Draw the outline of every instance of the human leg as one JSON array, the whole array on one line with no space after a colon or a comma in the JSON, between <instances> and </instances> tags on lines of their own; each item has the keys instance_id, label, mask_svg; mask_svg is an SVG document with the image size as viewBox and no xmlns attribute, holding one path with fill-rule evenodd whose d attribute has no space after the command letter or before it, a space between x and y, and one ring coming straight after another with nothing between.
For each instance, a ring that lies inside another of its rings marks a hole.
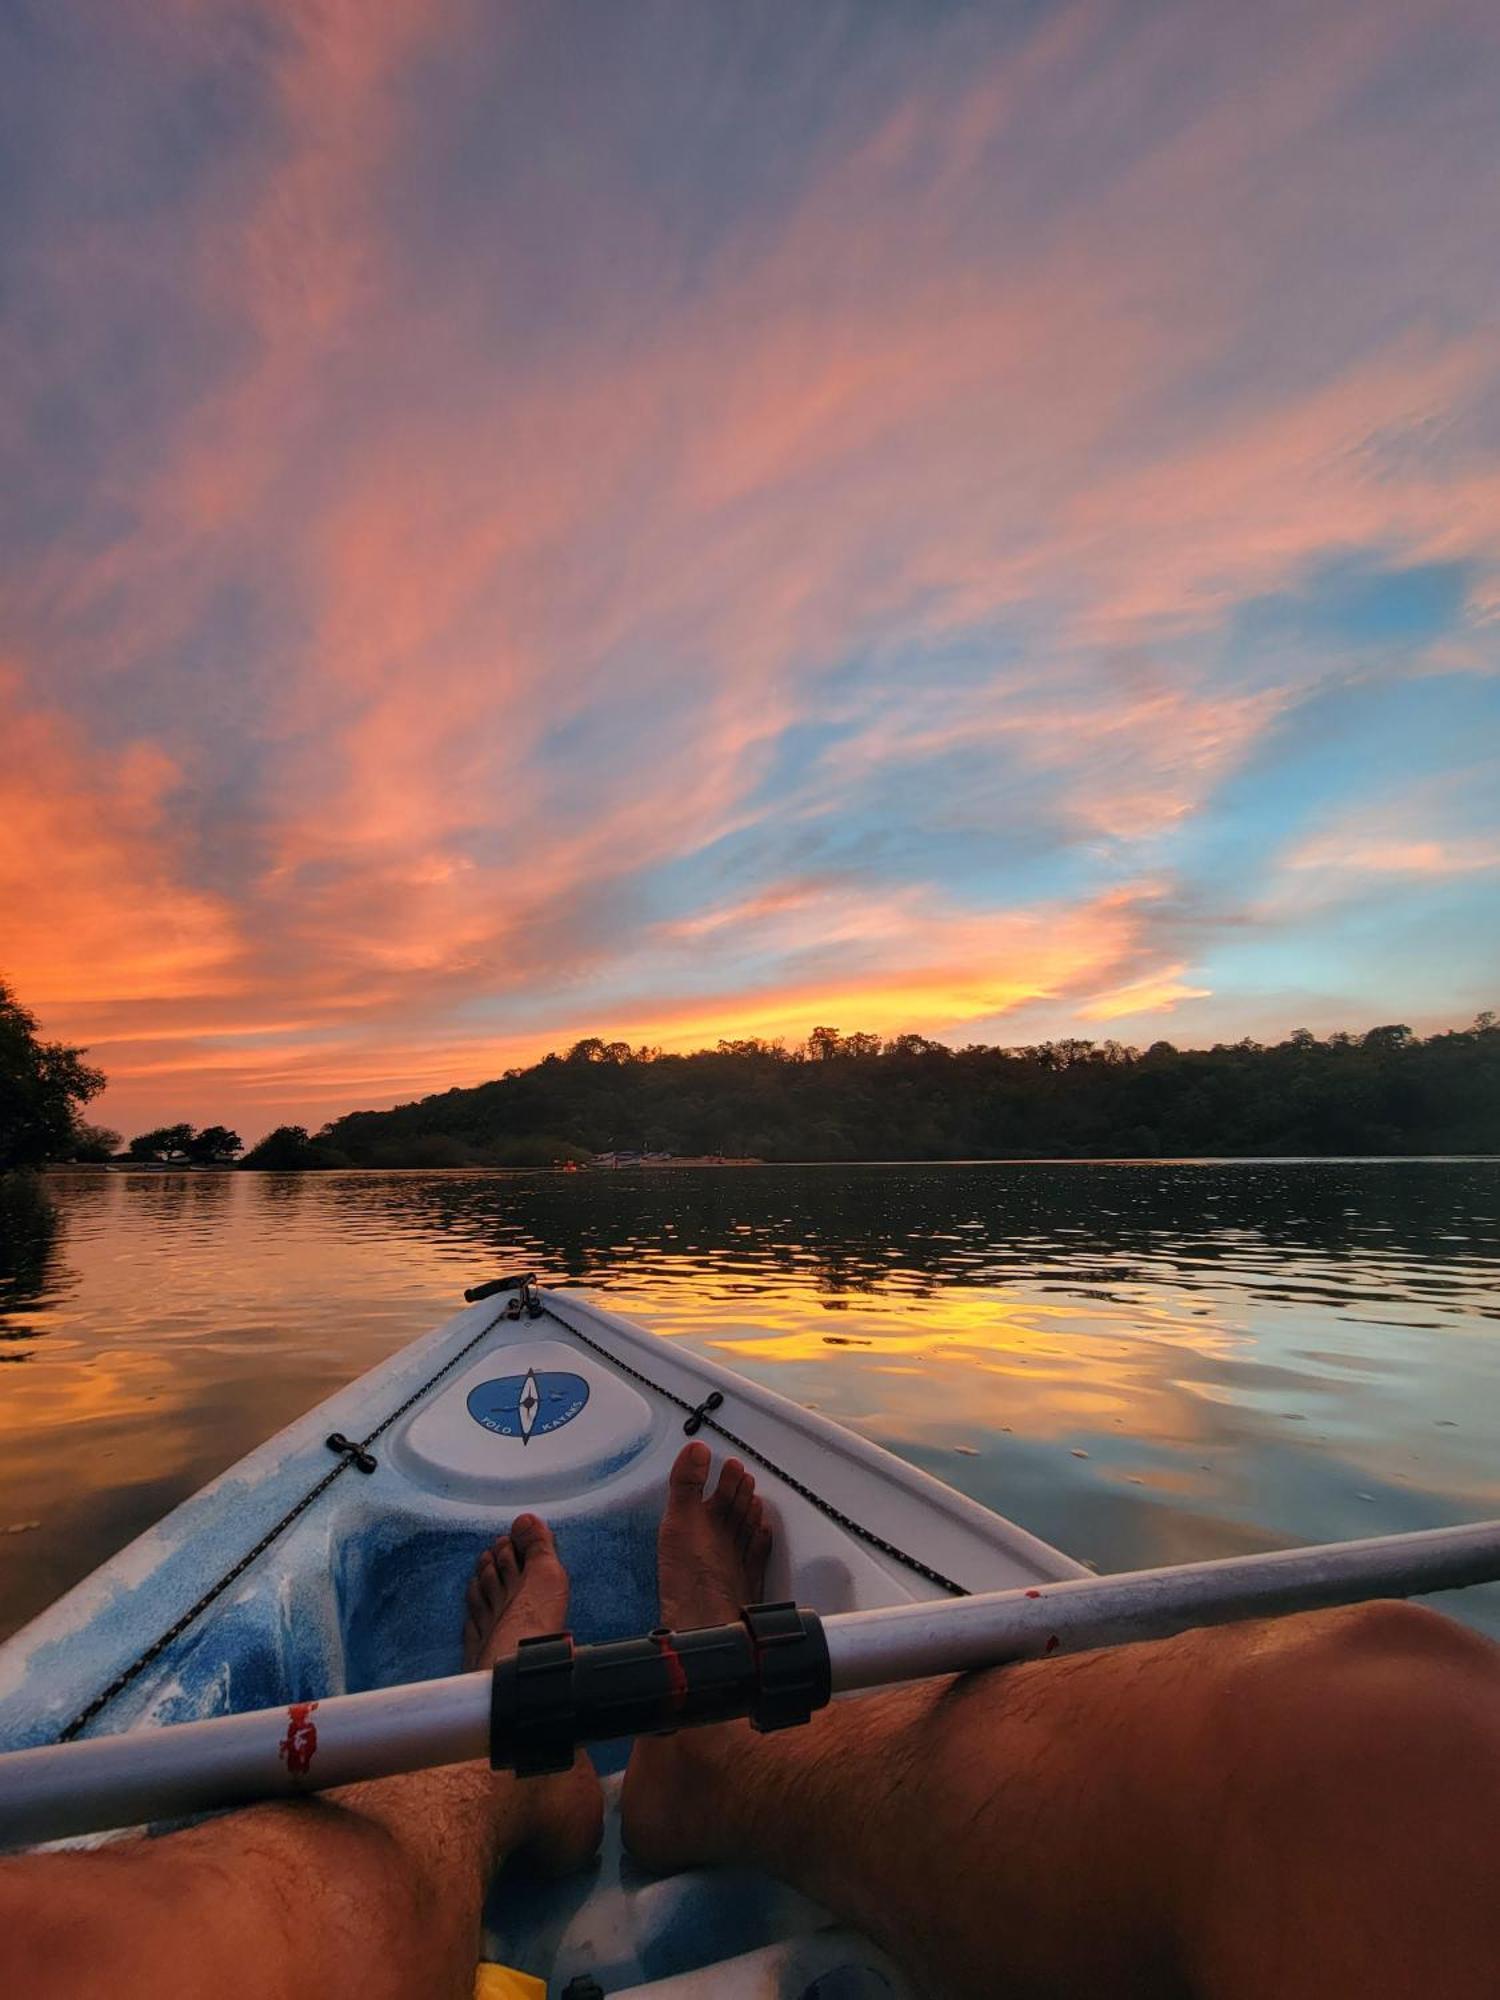
<instances>
[{"instance_id":1,"label":"human leg","mask_svg":"<svg viewBox=\"0 0 1500 2000\"><path fill-rule=\"evenodd\" d=\"M1500 1799L1500 1666L1495 1648L1430 1612L1385 1605L1213 1632L904 1688L830 1706L803 1729L759 1737L743 1723L638 1743L624 1794L626 1839L649 1866L749 1860L787 1879L875 1937L932 1993L1207 1995L1214 2000L1493 1992L1500 1958L1500 1914L1488 1884ZM673 1482L663 1534L663 1617L678 1625L710 1622L755 1592L743 1535L704 1504L698 1465ZM757 1504L736 1493L740 1519Z\"/></svg>"},{"instance_id":2,"label":"human leg","mask_svg":"<svg viewBox=\"0 0 1500 2000\"><path fill-rule=\"evenodd\" d=\"M379 1780L300 1801L254 1808L156 1839L135 1839L90 1852L23 1856L0 1861L0 1990L43 2000L107 1991L119 2000L201 1995L207 2000L289 2000L292 1995L325 1996L356 1984L363 2000L443 2000L472 1993L482 1902L489 1878L505 1857L524 1848L552 1867L580 1866L598 1846L602 1803L592 1768L581 1755L571 1772L554 1779L523 1782L473 1763ZM524 1515L480 1560L467 1594L464 1664L487 1667L527 1636L559 1629L566 1621L568 1582L546 1527Z\"/></svg>"}]
</instances>

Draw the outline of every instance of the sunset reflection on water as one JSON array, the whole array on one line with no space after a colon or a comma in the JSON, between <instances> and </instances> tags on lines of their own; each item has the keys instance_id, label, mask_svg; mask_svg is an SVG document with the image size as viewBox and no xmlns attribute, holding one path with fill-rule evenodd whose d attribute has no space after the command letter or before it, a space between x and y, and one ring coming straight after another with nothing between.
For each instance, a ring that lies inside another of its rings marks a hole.
<instances>
[{"instance_id":1,"label":"sunset reflection on water","mask_svg":"<svg viewBox=\"0 0 1500 2000\"><path fill-rule=\"evenodd\" d=\"M294 1177L70 1171L50 1177L62 1223L50 1256L0 1267L0 1630L11 1629L204 1481L304 1409L455 1309L465 1283L517 1266L606 1293L610 1306L838 1418L1104 1570L1500 1514L1500 1163L1330 1163L773 1168L573 1176L407 1173Z\"/></svg>"}]
</instances>

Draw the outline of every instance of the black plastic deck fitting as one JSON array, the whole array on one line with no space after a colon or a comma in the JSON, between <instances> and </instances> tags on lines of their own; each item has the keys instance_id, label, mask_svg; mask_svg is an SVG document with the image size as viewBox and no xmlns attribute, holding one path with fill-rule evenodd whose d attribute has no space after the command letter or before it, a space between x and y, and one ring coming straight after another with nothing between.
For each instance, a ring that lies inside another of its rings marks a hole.
<instances>
[{"instance_id":1,"label":"black plastic deck fitting","mask_svg":"<svg viewBox=\"0 0 1500 2000\"><path fill-rule=\"evenodd\" d=\"M335 1432L326 1438L325 1443L327 1448L342 1455L361 1473L370 1474L376 1470L378 1462L372 1453L357 1442L349 1439L341 1432Z\"/></svg>"},{"instance_id":2,"label":"black plastic deck fitting","mask_svg":"<svg viewBox=\"0 0 1500 2000\"><path fill-rule=\"evenodd\" d=\"M689 1412L682 1428L685 1435L695 1435L709 1415L723 1405L724 1397L721 1391L714 1391Z\"/></svg>"},{"instance_id":3,"label":"black plastic deck fitting","mask_svg":"<svg viewBox=\"0 0 1500 2000\"><path fill-rule=\"evenodd\" d=\"M748 1607L734 1623L674 1633L662 1628L642 1637L579 1647L567 1632L523 1640L515 1655L496 1664L492 1676L490 1754L491 1766L529 1776L568 1770L581 1744L748 1717L755 1729L769 1731L804 1723L831 1698L829 1658L821 1620L813 1611L786 1602Z\"/></svg>"},{"instance_id":4,"label":"black plastic deck fitting","mask_svg":"<svg viewBox=\"0 0 1500 2000\"><path fill-rule=\"evenodd\" d=\"M520 1289L524 1299L536 1286L535 1273L527 1272L497 1278L466 1289L463 1295L467 1303L476 1303L505 1291Z\"/></svg>"}]
</instances>

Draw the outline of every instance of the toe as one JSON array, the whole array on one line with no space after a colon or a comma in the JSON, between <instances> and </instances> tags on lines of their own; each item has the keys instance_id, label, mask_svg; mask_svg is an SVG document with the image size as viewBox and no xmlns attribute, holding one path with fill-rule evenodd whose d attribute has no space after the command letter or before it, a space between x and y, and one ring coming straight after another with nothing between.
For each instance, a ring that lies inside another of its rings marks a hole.
<instances>
[{"instance_id":1,"label":"toe","mask_svg":"<svg viewBox=\"0 0 1500 2000\"><path fill-rule=\"evenodd\" d=\"M512 1526L511 1537L519 1565L524 1569L538 1558L556 1558L555 1542L551 1531L541 1519L534 1514L526 1513L517 1517Z\"/></svg>"},{"instance_id":2,"label":"toe","mask_svg":"<svg viewBox=\"0 0 1500 2000\"><path fill-rule=\"evenodd\" d=\"M703 1492L711 1464L711 1454L707 1445L697 1440L683 1447L672 1467L669 1477L669 1488L673 1497L700 1498Z\"/></svg>"},{"instance_id":3,"label":"toe","mask_svg":"<svg viewBox=\"0 0 1500 2000\"><path fill-rule=\"evenodd\" d=\"M477 1622L482 1616L484 1611L484 1602L479 1585L477 1570L475 1575L468 1583L465 1594L465 1605L469 1620Z\"/></svg>"},{"instance_id":4,"label":"toe","mask_svg":"<svg viewBox=\"0 0 1500 2000\"><path fill-rule=\"evenodd\" d=\"M513 1591L519 1580L520 1568L512 1540L508 1534L499 1538L493 1546L493 1552L496 1569L503 1587L508 1594Z\"/></svg>"},{"instance_id":5,"label":"toe","mask_svg":"<svg viewBox=\"0 0 1500 2000\"><path fill-rule=\"evenodd\" d=\"M493 1552L487 1548L480 1557L476 1572L476 1581L485 1611L492 1619L498 1615L503 1605L505 1593L499 1577Z\"/></svg>"},{"instance_id":6,"label":"toe","mask_svg":"<svg viewBox=\"0 0 1500 2000\"><path fill-rule=\"evenodd\" d=\"M731 1515L745 1475L745 1469L742 1463L732 1458L724 1462L714 1497L714 1504L726 1517Z\"/></svg>"}]
</instances>

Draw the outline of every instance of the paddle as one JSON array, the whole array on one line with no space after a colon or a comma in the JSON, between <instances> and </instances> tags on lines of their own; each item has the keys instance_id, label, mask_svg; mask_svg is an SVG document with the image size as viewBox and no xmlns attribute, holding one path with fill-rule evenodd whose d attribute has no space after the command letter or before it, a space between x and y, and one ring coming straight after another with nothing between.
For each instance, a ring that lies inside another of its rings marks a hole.
<instances>
[{"instance_id":1,"label":"paddle","mask_svg":"<svg viewBox=\"0 0 1500 2000\"><path fill-rule=\"evenodd\" d=\"M818 1618L789 1606L754 1607L740 1624L577 1648L566 1637L531 1641L496 1669L244 1714L0 1754L0 1848L334 1787L365 1779L484 1757L505 1768L543 1771L571 1761L574 1744L747 1714L763 1729L802 1720L833 1693L1172 1635L1188 1628L1335 1606L1378 1596L1408 1596L1500 1580L1500 1522L1489 1522Z\"/></svg>"}]
</instances>

